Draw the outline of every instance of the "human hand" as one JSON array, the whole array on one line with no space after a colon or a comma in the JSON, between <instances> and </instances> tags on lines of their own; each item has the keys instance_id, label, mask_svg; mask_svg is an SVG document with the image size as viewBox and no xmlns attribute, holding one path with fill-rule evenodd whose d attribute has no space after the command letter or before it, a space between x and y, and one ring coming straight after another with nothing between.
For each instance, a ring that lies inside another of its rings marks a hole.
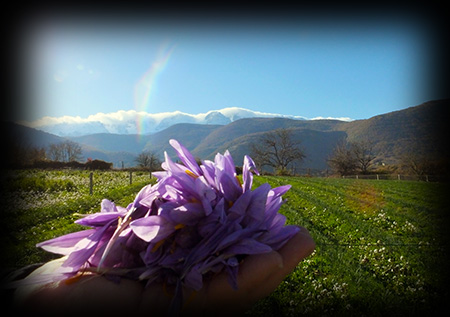
<instances>
[{"instance_id":1,"label":"human hand","mask_svg":"<svg viewBox=\"0 0 450 317\"><path fill-rule=\"evenodd\" d=\"M20 310L36 311L47 313L69 313L78 314L117 313L166 314L175 290L162 285L153 284L146 289L144 283L122 278L119 284L98 275L82 275L68 280L53 284L47 285L23 296L18 301ZM297 265L300 261L311 254L316 246L307 229L301 227L299 232L294 236L280 249L269 253L248 256L240 263L238 278L238 289L234 290L227 281L227 273L223 272L206 281L204 287L199 291L183 290L184 304L180 313L212 314L219 315L234 313L243 313L257 301L273 292L282 281Z\"/></svg>"}]
</instances>

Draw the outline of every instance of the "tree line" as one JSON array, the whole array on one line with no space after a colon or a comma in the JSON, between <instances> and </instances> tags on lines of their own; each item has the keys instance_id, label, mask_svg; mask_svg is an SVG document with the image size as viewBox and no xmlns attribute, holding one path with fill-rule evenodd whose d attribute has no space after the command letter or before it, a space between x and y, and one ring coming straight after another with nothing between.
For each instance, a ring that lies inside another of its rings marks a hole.
<instances>
[{"instance_id":1,"label":"tree line","mask_svg":"<svg viewBox=\"0 0 450 317\"><path fill-rule=\"evenodd\" d=\"M373 145L368 141L347 142L346 140L341 140L335 147L331 155L328 159L328 164L334 172L342 176L351 175L356 173L360 173L364 175L369 173L376 157L373 153Z\"/></svg>"},{"instance_id":2,"label":"tree line","mask_svg":"<svg viewBox=\"0 0 450 317\"><path fill-rule=\"evenodd\" d=\"M29 166L35 165L39 162L49 161L63 163L76 162L80 160L82 156L82 151L81 147L78 143L68 140L58 143L50 144L47 148L43 147L29 147L17 144L9 145L8 154L9 165L14 167Z\"/></svg>"},{"instance_id":3,"label":"tree line","mask_svg":"<svg viewBox=\"0 0 450 317\"><path fill-rule=\"evenodd\" d=\"M82 155L82 148L78 143L68 140L62 142L50 144L47 148L43 147L28 147L15 144L10 146L8 153L9 166L14 167L58 168L76 168L99 169L111 169L113 164L105 161L89 158L85 163L81 163ZM150 151L144 151L136 157L135 161L140 169L148 169L151 171L159 170L161 166L161 161L156 154Z\"/></svg>"},{"instance_id":4,"label":"tree line","mask_svg":"<svg viewBox=\"0 0 450 317\"><path fill-rule=\"evenodd\" d=\"M365 175L373 173L389 173L394 171L420 176L429 175L448 175L448 164L441 158L434 158L427 155L419 155L417 151L409 151L403 154L399 155L398 162L396 166L387 167L380 163L374 150L374 144L367 139L350 142L346 138L337 143L328 157L327 162L332 174L343 176L354 175L356 174ZM251 145L250 153L257 166L261 168L267 167L278 175L286 175L295 174L295 168L299 166L306 157L305 151L301 146L301 141L295 138L292 129L279 129L264 133L258 140Z\"/></svg>"},{"instance_id":5,"label":"tree line","mask_svg":"<svg viewBox=\"0 0 450 317\"><path fill-rule=\"evenodd\" d=\"M54 161L63 162L79 161L81 159L82 151L81 147L78 143L68 140L62 142L54 144L50 144L46 152L47 158Z\"/></svg>"},{"instance_id":6,"label":"tree line","mask_svg":"<svg viewBox=\"0 0 450 317\"><path fill-rule=\"evenodd\" d=\"M264 133L250 146L249 154L261 171L265 169L278 175L288 175L297 174L296 171L306 157L305 151L301 145L301 140L295 138L293 129L285 129L281 128ZM112 163L90 159L85 163L78 162L82 157L82 148L78 143L68 140L59 143L51 144L46 148L26 148L15 145L8 152L10 166L20 167L27 166L50 168L66 167L79 168L108 169L112 167ZM373 150L373 144L367 140L351 142L344 139L338 142L327 159L327 162L332 174L343 176L359 174L365 175L373 172L377 157ZM413 153L400 156L398 168L407 173L420 176L447 173L446 164L426 156L420 156ZM153 151L144 151L134 159L139 168L154 171L161 169L161 160Z\"/></svg>"},{"instance_id":7,"label":"tree line","mask_svg":"<svg viewBox=\"0 0 450 317\"><path fill-rule=\"evenodd\" d=\"M8 153L9 162L9 166L14 167L48 168L52 169L69 168L76 168L98 170L105 170L113 168L111 163L95 159L88 159L85 163L81 163L82 153L81 147L78 143L68 140L58 143L50 144L47 148L43 147L38 148L34 147L30 148L17 145L10 146Z\"/></svg>"},{"instance_id":8,"label":"tree line","mask_svg":"<svg viewBox=\"0 0 450 317\"><path fill-rule=\"evenodd\" d=\"M301 140L295 139L293 134L293 130L287 129L277 129L263 134L251 147L251 155L257 165L262 167L266 166L274 170L275 174L280 175L292 175L294 164L300 164L306 156L304 149L301 148ZM345 141L341 141L337 145L328 159L328 164L334 173L342 175L349 175L356 172L367 174L375 159L370 142L364 141L349 143Z\"/></svg>"}]
</instances>

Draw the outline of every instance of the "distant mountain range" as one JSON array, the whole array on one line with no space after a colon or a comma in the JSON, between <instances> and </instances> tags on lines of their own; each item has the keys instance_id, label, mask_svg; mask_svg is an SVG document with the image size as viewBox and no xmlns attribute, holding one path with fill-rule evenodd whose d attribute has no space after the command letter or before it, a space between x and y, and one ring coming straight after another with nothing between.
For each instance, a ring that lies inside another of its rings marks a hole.
<instances>
[{"instance_id":1,"label":"distant mountain range","mask_svg":"<svg viewBox=\"0 0 450 317\"><path fill-rule=\"evenodd\" d=\"M435 156L448 156L449 152L443 139L448 133L448 117L443 115L450 105L450 100L439 100L424 103L418 106L377 116L365 120L346 121L325 119L319 120L309 120L298 118L258 116L256 112L244 116L244 109L235 108L231 111L211 111L198 122L168 124L168 128L162 129L163 119L158 124L160 131L150 134L124 134L107 132L78 136L65 137L82 145L83 161L89 157L112 162L116 168L131 166L136 164L134 160L139 153L148 150L154 152L162 158L165 150L175 159L175 153L167 142L172 138L179 140L197 157L203 159L213 159L217 152L223 153L226 149L230 151L237 165L242 164L243 156L250 153L251 144L258 141L261 135L268 131L281 128L292 129L294 137L301 141L301 146L307 155L300 168L322 170L327 169L327 159L338 141L346 138L350 141L368 140L374 144L374 151L379 161L391 164L397 163L401 156L407 153L425 154ZM14 141L24 147L45 147L52 143L63 141L63 137L13 123L4 126ZM172 123L178 120L171 117ZM210 119L205 125L208 115Z\"/></svg>"},{"instance_id":2,"label":"distant mountain range","mask_svg":"<svg viewBox=\"0 0 450 317\"><path fill-rule=\"evenodd\" d=\"M266 113L235 107L231 107L198 114L192 114L184 113L179 111L159 113L154 114L145 112L140 112L133 110L116 112L107 114L99 113L86 118L67 116L57 118L53 117L47 117L31 122L22 122L22 124L46 132L65 137L70 136L79 136L97 133L130 134L148 134L158 132L176 124L183 123L219 125L225 125L243 118L275 118L286 118L298 120L304 120L307 118L299 116ZM347 118L340 118L343 120L350 120Z\"/></svg>"}]
</instances>

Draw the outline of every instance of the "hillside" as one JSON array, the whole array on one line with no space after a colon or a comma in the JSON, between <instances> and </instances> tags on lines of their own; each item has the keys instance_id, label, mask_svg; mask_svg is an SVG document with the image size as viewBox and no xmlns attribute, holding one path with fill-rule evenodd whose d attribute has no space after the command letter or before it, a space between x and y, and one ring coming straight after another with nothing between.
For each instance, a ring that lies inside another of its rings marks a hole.
<instances>
[{"instance_id":1,"label":"hillside","mask_svg":"<svg viewBox=\"0 0 450 317\"><path fill-rule=\"evenodd\" d=\"M324 132L301 128L292 128L294 138L301 141L300 146L305 153L306 157L300 165L295 168L298 172L301 169L323 170L327 168L327 164L326 160L332 152L334 147L338 141L346 137L345 132L337 131ZM206 158L212 159L217 152L223 153L224 151L228 149L232 155L237 165L242 164L244 156L247 154L251 154L251 145L257 143L262 136L267 131L262 131L241 136L227 142L222 145L215 150L210 152L209 155L203 156ZM197 147L192 151L196 156L201 157L198 153Z\"/></svg>"},{"instance_id":2,"label":"hillside","mask_svg":"<svg viewBox=\"0 0 450 317\"><path fill-rule=\"evenodd\" d=\"M365 140L372 142L377 159L388 164L398 163L400 158L407 153L424 154L436 157L449 157L449 152L442 137L447 134L447 128L445 112L449 105L449 100L441 100L427 102L418 106L373 117L368 119L349 122L334 120L295 120L287 118L246 118L238 119L226 125L214 125L186 123L175 124L155 134L139 135L102 133L68 138L82 145L84 159L90 157L113 162L115 167L135 165L134 158L141 152L147 150L153 152L162 158L165 150L172 158L176 155L168 143L171 138L177 139L183 144L199 159L213 159L217 152L223 153L227 148L234 157L236 165L240 165L245 154L250 154L251 144L257 142L263 133L275 129L283 128L292 129L295 137L301 141L301 145L307 156L301 165L301 169L316 169L323 170L327 168L326 160L339 139L346 138L350 141ZM52 143L62 142L63 138L48 133L10 123L6 126L11 138L16 144L24 144L28 146L45 147Z\"/></svg>"},{"instance_id":3,"label":"hillside","mask_svg":"<svg viewBox=\"0 0 450 317\"><path fill-rule=\"evenodd\" d=\"M444 143L444 136L448 135L448 116L445 115L450 105L449 100L439 100L424 103L418 106L412 107L402 110L380 115L364 120L358 120L350 122L341 122L333 128L337 131L344 131L348 136L348 141L369 140L374 144L374 150L378 157L389 164L396 163L399 157L408 153L414 153L420 155L427 155L431 157L440 157L449 155L448 149Z\"/></svg>"},{"instance_id":4,"label":"hillside","mask_svg":"<svg viewBox=\"0 0 450 317\"><path fill-rule=\"evenodd\" d=\"M177 124L157 133L145 136L146 142L143 149L151 151L158 155L162 158L166 150L170 156L175 156L175 152L169 144L169 139L176 139L189 149L191 150L202 144L207 137L212 133L222 127L221 125L188 124L184 123L185 124ZM198 157L204 158L202 155Z\"/></svg>"},{"instance_id":5,"label":"hillside","mask_svg":"<svg viewBox=\"0 0 450 317\"><path fill-rule=\"evenodd\" d=\"M111 152L122 151L132 153L137 153L141 152L145 144L145 138L138 135L122 134L101 133L97 133L99 134L94 134L76 137L69 137L73 141L85 145L92 149L100 150L106 152Z\"/></svg>"},{"instance_id":6,"label":"hillside","mask_svg":"<svg viewBox=\"0 0 450 317\"><path fill-rule=\"evenodd\" d=\"M209 157L225 144L232 142L243 136L282 128L290 129L293 128L299 128L320 131L332 131L335 125L341 121L334 120L296 120L281 118L248 118L244 119L241 119L227 125L219 127L219 128L213 131L193 150L196 155L200 157Z\"/></svg>"},{"instance_id":7,"label":"hillside","mask_svg":"<svg viewBox=\"0 0 450 317\"><path fill-rule=\"evenodd\" d=\"M62 142L64 138L45 132L32 128L27 127L17 124L10 122L2 122L1 128L2 142L6 142L5 143L6 148L13 146L25 148L36 147L46 147L53 143L57 143Z\"/></svg>"},{"instance_id":8,"label":"hillside","mask_svg":"<svg viewBox=\"0 0 450 317\"><path fill-rule=\"evenodd\" d=\"M177 139L191 149L198 145L210 132L220 127L219 125L207 125L199 124L179 123L154 134L146 135L101 133L75 137L67 137L71 140L80 144L83 150L83 154L85 158L90 157L113 162L115 167L121 167L123 162L126 167L135 165L134 161L137 155L144 151L150 151L156 154L162 159L166 150L172 156L176 155L168 141L173 138Z\"/></svg>"}]
</instances>

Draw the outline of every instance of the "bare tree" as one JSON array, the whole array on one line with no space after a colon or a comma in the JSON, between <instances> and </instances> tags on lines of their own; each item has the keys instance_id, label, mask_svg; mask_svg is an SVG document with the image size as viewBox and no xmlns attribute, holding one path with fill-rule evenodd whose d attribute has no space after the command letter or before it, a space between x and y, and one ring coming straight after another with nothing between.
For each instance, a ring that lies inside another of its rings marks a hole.
<instances>
[{"instance_id":1,"label":"bare tree","mask_svg":"<svg viewBox=\"0 0 450 317\"><path fill-rule=\"evenodd\" d=\"M305 154L299 147L301 141L294 140L292 130L286 129L278 129L267 132L263 135L256 144L252 144L251 149L251 155L257 165L264 166L269 166L274 168L278 174L290 174L288 169L295 161L300 162L305 158Z\"/></svg>"},{"instance_id":2,"label":"bare tree","mask_svg":"<svg viewBox=\"0 0 450 317\"><path fill-rule=\"evenodd\" d=\"M50 160L64 162L78 161L81 157L82 152L81 147L79 144L69 140L63 142L55 144L50 144L50 145L47 151L47 156Z\"/></svg>"},{"instance_id":3,"label":"bare tree","mask_svg":"<svg viewBox=\"0 0 450 317\"><path fill-rule=\"evenodd\" d=\"M46 158L46 152L44 147L39 147L41 148L31 148L29 151L30 155L30 159L28 159L33 163L36 161L44 161Z\"/></svg>"},{"instance_id":4,"label":"bare tree","mask_svg":"<svg viewBox=\"0 0 450 317\"><path fill-rule=\"evenodd\" d=\"M78 161L81 157L82 152L81 147L79 144L69 140L62 143L63 147L63 152L65 155L65 159L67 162Z\"/></svg>"},{"instance_id":5,"label":"bare tree","mask_svg":"<svg viewBox=\"0 0 450 317\"><path fill-rule=\"evenodd\" d=\"M62 161L63 155L61 146L58 144L50 144L47 151L47 156L50 160L55 161Z\"/></svg>"},{"instance_id":6,"label":"bare tree","mask_svg":"<svg viewBox=\"0 0 450 317\"><path fill-rule=\"evenodd\" d=\"M427 156L414 153L405 153L400 159L400 164L402 169L407 173L411 173L418 176L423 176L429 174L433 174L436 169L431 158Z\"/></svg>"},{"instance_id":7,"label":"bare tree","mask_svg":"<svg viewBox=\"0 0 450 317\"><path fill-rule=\"evenodd\" d=\"M351 174L355 172L357 166L355 158L353 153L350 148L350 145L344 140L343 140L337 144L328 160L328 163L332 170L342 176Z\"/></svg>"},{"instance_id":8,"label":"bare tree","mask_svg":"<svg viewBox=\"0 0 450 317\"><path fill-rule=\"evenodd\" d=\"M21 144L11 144L8 150L7 156L7 160L9 161L11 165L16 166L21 166L32 165L36 162L40 161L44 161L46 158L46 153L45 148L41 147L33 147L25 146Z\"/></svg>"},{"instance_id":9,"label":"bare tree","mask_svg":"<svg viewBox=\"0 0 450 317\"><path fill-rule=\"evenodd\" d=\"M363 174L367 174L375 158L376 158L372 151L372 144L368 141L348 142L344 140L338 143L334 149L332 155L328 159L329 166L336 172L341 175L349 175L358 171Z\"/></svg>"},{"instance_id":10,"label":"bare tree","mask_svg":"<svg viewBox=\"0 0 450 317\"><path fill-rule=\"evenodd\" d=\"M369 172L369 168L372 166L373 162L376 157L373 153L373 146L369 141L365 140L366 141L359 141L350 143L350 147L356 161L357 168L361 171L362 174L366 174Z\"/></svg>"},{"instance_id":11,"label":"bare tree","mask_svg":"<svg viewBox=\"0 0 450 317\"><path fill-rule=\"evenodd\" d=\"M157 155L149 151L145 151L141 153L140 153L136 159L135 160L138 164L138 166L143 168L147 168L151 171L154 171L159 169L161 164L161 162L157 156Z\"/></svg>"}]
</instances>

